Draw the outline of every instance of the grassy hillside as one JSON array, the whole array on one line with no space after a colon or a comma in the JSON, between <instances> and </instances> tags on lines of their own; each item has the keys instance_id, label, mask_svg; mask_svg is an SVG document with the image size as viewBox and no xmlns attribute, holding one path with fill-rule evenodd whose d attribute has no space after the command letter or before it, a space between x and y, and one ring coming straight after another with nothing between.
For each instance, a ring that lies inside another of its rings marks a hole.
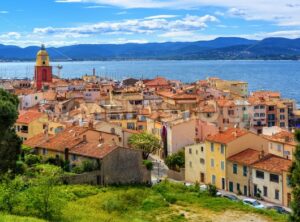
<instances>
[{"instance_id":1,"label":"grassy hillside","mask_svg":"<svg viewBox=\"0 0 300 222\"><path fill-rule=\"evenodd\" d=\"M151 188L145 187L114 187L100 188L89 186L62 186L67 199L69 200L63 209L60 221L67 222L88 222L92 221L115 222L154 222L158 221L171 222L197 221L198 222L217 222L219 221L224 222L228 221L233 222L246 222L250 221L263 222L286 222L287 218L272 211L257 210L239 203L232 202L223 198L211 197L206 193L201 193L193 187L189 188L182 185L164 182ZM9 219L3 220L0 215L0 221L22 221L34 222L40 220L3 216Z\"/></svg>"},{"instance_id":2,"label":"grassy hillside","mask_svg":"<svg viewBox=\"0 0 300 222\"><path fill-rule=\"evenodd\" d=\"M12 215L0 214L0 222L46 222L43 220L30 217L26 217L16 216Z\"/></svg>"}]
</instances>

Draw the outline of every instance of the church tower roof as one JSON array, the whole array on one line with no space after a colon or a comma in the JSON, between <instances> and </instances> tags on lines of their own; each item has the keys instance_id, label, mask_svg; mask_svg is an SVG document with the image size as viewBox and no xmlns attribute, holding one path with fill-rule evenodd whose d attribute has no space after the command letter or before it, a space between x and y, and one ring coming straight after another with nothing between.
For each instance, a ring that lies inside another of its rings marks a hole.
<instances>
[{"instance_id":1,"label":"church tower roof","mask_svg":"<svg viewBox=\"0 0 300 222\"><path fill-rule=\"evenodd\" d=\"M36 59L36 66L48 66L50 65L50 61L48 53L45 48L45 47L44 43L41 47L41 48L37 54Z\"/></svg>"}]
</instances>

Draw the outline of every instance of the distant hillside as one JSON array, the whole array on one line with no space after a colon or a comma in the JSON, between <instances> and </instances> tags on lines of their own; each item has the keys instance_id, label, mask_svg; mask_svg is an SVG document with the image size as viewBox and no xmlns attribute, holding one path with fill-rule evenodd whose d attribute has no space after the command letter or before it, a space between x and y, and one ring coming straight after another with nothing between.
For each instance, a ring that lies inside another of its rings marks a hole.
<instances>
[{"instance_id":1,"label":"distant hillside","mask_svg":"<svg viewBox=\"0 0 300 222\"><path fill-rule=\"evenodd\" d=\"M132 59L300 59L300 39L272 38L268 38L260 41L241 38L235 38L231 37L225 38L216 38L218 39L208 41L186 42L174 42L158 43L136 44L132 43L124 44L86 44L67 46L55 48L47 48L52 60L65 60L69 59L76 60L93 60ZM0 45L0 60L34 60L39 47L33 46L22 48L16 46Z\"/></svg>"}]
</instances>

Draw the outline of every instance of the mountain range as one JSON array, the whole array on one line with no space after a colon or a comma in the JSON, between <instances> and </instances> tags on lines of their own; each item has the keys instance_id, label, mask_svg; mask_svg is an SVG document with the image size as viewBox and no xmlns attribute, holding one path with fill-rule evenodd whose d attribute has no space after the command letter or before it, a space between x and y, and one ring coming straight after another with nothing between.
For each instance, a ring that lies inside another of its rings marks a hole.
<instances>
[{"instance_id":1,"label":"mountain range","mask_svg":"<svg viewBox=\"0 0 300 222\"><path fill-rule=\"evenodd\" d=\"M295 39L279 38L268 38L261 40L251 40L243 38L229 37L221 37L208 41L183 42L148 43L142 44L135 43L119 44L83 44L59 47L51 47L47 49L52 61L57 60L111 60L150 59L176 59L180 60L187 59L219 60L224 59L234 60L241 59L287 59L300 60L300 38ZM34 60L37 52L41 48L36 46L31 46L23 48L17 46L0 44L0 61L8 61L19 60L23 61Z\"/></svg>"}]
</instances>

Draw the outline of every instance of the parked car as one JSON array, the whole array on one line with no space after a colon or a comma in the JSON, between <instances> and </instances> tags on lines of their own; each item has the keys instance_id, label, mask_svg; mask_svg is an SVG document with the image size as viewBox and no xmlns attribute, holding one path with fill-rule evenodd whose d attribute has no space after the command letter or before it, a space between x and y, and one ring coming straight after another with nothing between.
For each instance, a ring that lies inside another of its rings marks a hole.
<instances>
[{"instance_id":1,"label":"parked car","mask_svg":"<svg viewBox=\"0 0 300 222\"><path fill-rule=\"evenodd\" d=\"M277 212L281 214L289 214L291 213L284 208L283 207L274 205L275 206L270 206L266 208L268 209L275 210Z\"/></svg>"},{"instance_id":2,"label":"parked car","mask_svg":"<svg viewBox=\"0 0 300 222\"><path fill-rule=\"evenodd\" d=\"M266 207L258 201L254 199L248 198L246 199L244 199L243 202L245 204L253 207L259 209L263 209Z\"/></svg>"},{"instance_id":3,"label":"parked car","mask_svg":"<svg viewBox=\"0 0 300 222\"><path fill-rule=\"evenodd\" d=\"M239 201L239 200L235 195L231 194L224 194L223 197L233 201Z\"/></svg>"}]
</instances>

